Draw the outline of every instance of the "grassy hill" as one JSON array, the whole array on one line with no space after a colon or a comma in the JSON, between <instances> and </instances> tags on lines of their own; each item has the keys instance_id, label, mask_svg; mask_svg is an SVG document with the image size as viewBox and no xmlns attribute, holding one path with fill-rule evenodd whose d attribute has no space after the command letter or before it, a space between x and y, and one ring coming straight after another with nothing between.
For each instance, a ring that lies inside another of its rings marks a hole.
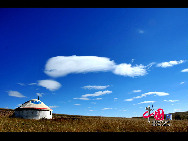
<instances>
[{"instance_id":1,"label":"grassy hill","mask_svg":"<svg viewBox=\"0 0 188 141\"><path fill-rule=\"evenodd\" d=\"M172 126L161 126L163 127L157 126L151 126L151 124L147 123L147 119L139 118L131 118L111 117L88 116L73 115L59 114L53 114L53 119L47 120L39 120L29 119L13 118L12 116L14 112L14 110L8 109L4 109L0 108L0 132L188 132L188 120L172 120L171 125Z\"/></svg>"}]
</instances>

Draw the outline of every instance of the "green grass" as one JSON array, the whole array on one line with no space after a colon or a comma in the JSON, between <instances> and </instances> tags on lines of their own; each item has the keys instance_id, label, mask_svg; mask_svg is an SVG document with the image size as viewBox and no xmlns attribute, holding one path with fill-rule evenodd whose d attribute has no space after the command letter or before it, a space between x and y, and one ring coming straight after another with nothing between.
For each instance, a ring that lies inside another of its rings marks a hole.
<instances>
[{"instance_id":1,"label":"green grass","mask_svg":"<svg viewBox=\"0 0 188 141\"><path fill-rule=\"evenodd\" d=\"M147 124L147 119L127 118L109 117L85 116L67 115L57 114L53 114L53 119L47 120L22 119L20 118L13 118L9 117L13 114L13 111L5 110L7 111L1 110L0 111L0 132L187 132L188 130L188 120L174 120L171 122L171 126L163 126L161 127L157 126L155 127L148 123Z\"/></svg>"}]
</instances>

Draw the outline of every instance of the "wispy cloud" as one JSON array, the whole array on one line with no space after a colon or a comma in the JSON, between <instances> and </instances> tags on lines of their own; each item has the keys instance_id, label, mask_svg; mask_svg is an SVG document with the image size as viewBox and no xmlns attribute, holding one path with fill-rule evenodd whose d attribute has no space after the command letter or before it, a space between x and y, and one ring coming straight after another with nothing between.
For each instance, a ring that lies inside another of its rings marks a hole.
<instances>
[{"instance_id":1,"label":"wispy cloud","mask_svg":"<svg viewBox=\"0 0 188 141\"><path fill-rule=\"evenodd\" d=\"M123 101L133 101L133 98L129 98L131 99L126 99Z\"/></svg>"},{"instance_id":2,"label":"wispy cloud","mask_svg":"<svg viewBox=\"0 0 188 141\"><path fill-rule=\"evenodd\" d=\"M163 92L148 92L146 93L145 93L139 96L134 97L129 99L125 99L125 101L132 101L134 99L145 97L149 95L154 95L161 96L165 96L169 95L169 93Z\"/></svg>"},{"instance_id":3,"label":"wispy cloud","mask_svg":"<svg viewBox=\"0 0 188 141\"><path fill-rule=\"evenodd\" d=\"M185 62L185 60L182 60L178 61L172 61L159 63L155 66L165 68L174 66L175 65L181 64Z\"/></svg>"},{"instance_id":4,"label":"wispy cloud","mask_svg":"<svg viewBox=\"0 0 188 141\"><path fill-rule=\"evenodd\" d=\"M140 96L134 97L135 98L140 98L144 97L148 95L154 95L161 96L165 96L169 95L169 93L163 92L149 92L145 93Z\"/></svg>"},{"instance_id":5,"label":"wispy cloud","mask_svg":"<svg viewBox=\"0 0 188 141\"><path fill-rule=\"evenodd\" d=\"M27 97L25 96L19 92L18 91L14 91L10 90L9 92L8 90L8 95L10 96L22 98L23 97Z\"/></svg>"},{"instance_id":6,"label":"wispy cloud","mask_svg":"<svg viewBox=\"0 0 188 141\"><path fill-rule=\"evenodd\" d=\"M82 104L73 104L76 106L80 106Z\"/></svg>"},{"instance_id":7,"label":"wispy cloud","mask_svg":"<svg viewBox=\"0 0 188 141\"><path fill-rule=\"evenodd\" d=\"M112 91L106 90L104 91L99 91L92 94L87 94L83 95L79 98L74 98L72 99L86 100L102 100L102 98L89 99L88 97L95 97L103 95L112 93Z\"/></svg>"},{"instance_id":8,"label":"wispy cloud","mask_svg":"<svg viewBox=\"0 0 188 141\"><path fill-rule=\"evenodd\" d=\"M141 104L148 103L153 103L157 101L144 101L137 104Z\"/></svg>"},{"instance_id":9,"label":"wispy cloud","mask_svg":"<svg viewBox=\"0 0 188 141\"><path fill-rule=\"evenodd\" d=\"M85 97L81 97L79 98L73 98L73 99L86 100L90 100L90 99Z\"/></svg>"},{"instance_id":10,"label":"wispy cloud","mask_svg":"<svg viewBox=\"0 0 188 141\"><path fill-rule=\"evenodd\" d=\"M42 95L45 93L36 93L37 96L42 97Z\"/></svg>"},{"instance_id":11,"label":"wispy cloud","mask_svg":"<svg viewBox=\"0 0 188 141\"><path fill-rule=\"evenodd\" d=\"M156 62L151 62L153 63L149 63L146 67L147 69L151 68L155 63L156 65Z\"/></svg>"},{"instance_id":12,"label":"wispy cloud","mask_svg":"<svg viewBox=\"0 0 188 141\"><path fill-rule=\"evenodd\" d=\"M180 82L180 85L184 84L186 82Z\"/></svg>"},{"instance_id":13,"label":"wispy cloud","mask_svg":"<svg viewBox=\"0 0 188 141\"><path fill-rule=\"evenodd\" d=\"M23 83L16 83L21 86L25 86L25 84Z\"/></svg>"},{"instance_id":14,"label":"wispy cloud","mask_svg":"<svg viewBox=\"0 0 188 141\"><path fill-rule=\"evenodd\" d=\"M133 93L137 93L143 91L141 90L133 90Z\"/></svg>"},{"instance_id":15,"label":"wispy cloud","mask_svg":"<svg viewBox=\"0 0 188 141\"><path fill-rule=\"evenodd\" d=\"M38 85L44 87L49 90L52 91L54 91L60 88L61 86L62 85L58 82L53 80L39 80L38 83Z\"/></svg>"},{"instance_id":16,"label":"wispy cloud","mask_svg":"<svg viewBox=\"0 0 188 141\"><path fill-rule=\"evenodd\" d=\"M99 91L92 94L87 94L81 96L83 97L94 97L103 95L112 93L112 91L106 90L104 91Z\"/></svg>"},{"instance_id":17,"label":"wispy cloud","mask_svg":"<svg viewBox=\"0 0 188 141\"><path fill-rule=\"evenodd\" d=\"M111 108L104 108L101 110L109 110L113 108Z\"/></svg>"},{"instance_id":18,"label":"wispy cloud","mask_svg":"<svg viewBox=\"0 0 188 141\"><path fill-rule=\"evenodd\" d=\"M97 86L95 85L91 86L93 85L90 85L82 87L84 89L90 89L88 90L93 89L99 89L100 90L108 88L110 85L102 86Z\"/></svg>"},{"instance_id":19,"label":"wispy cloud","mask_svg":"<svg viewBox=\"0 0 188 141\"><path fill-rule=\"evenodd\" d=\"M166 102L176 102L180 100L178 100L163 100Z\"/></svg>"},{"instance_id":20,"label":"wispy cloud","mask_svg":"<svg viewBox=\"0 0 188 141\"><path fill-rule=\"evenodd\" d=\"M56 105L52 106L49 106L49 108L56 108L60 106L54 106Z\"/></svg>"},{"instance_id":21,"label":"wispy cloud","mask_svg":"<svg viewBox=\"0 0 188 141\"><path fill-rule=\"evenodd\" d=\"M30 83L27 85L37 85L37 83Z\"/></svg>"},{"instance_id":22,"label":"wispy cloud","mask_svg":"<svg viewBox=\"0 0 188 141\"><path fill-rule=\"evenodd\" d=\"M102 100L102 98L95 98L97 99L92 99L95 100Z\"/></svg>"},{"instance_id":23,"label":"wispy cloud","mask_svg":"<svg viewBox=\"0 0 188 141\"><path fill-rule=\"evenodd\" d=\"M188 67L187 69L184 69L180 72L188 72Z\"/></svg>"}]
</instances>

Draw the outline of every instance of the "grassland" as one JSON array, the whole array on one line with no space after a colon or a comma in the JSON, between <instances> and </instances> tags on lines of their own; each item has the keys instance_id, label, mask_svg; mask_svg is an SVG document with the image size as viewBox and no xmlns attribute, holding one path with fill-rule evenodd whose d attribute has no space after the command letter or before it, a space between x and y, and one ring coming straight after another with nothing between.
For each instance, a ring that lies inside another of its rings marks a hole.
<instances>
[{"instance_id":1,"label":"grassland","mask_svg":"<svg viewBox=\"0 0 188 141\"><path fill-rule=\"evenodd\" d=\"M37 120L27 119L15 118L11 117L14 111L12 110L4 110L0 109L0 132L188 132L188 120L174 120L171 122L171 126L152 126L151 124L147 123L147 119L137 118L127 118L113 117L81 116L67 115L57 114L53 114L53 119L48 120L42 119L44 120Z\"/></svg>"}]
</instances>

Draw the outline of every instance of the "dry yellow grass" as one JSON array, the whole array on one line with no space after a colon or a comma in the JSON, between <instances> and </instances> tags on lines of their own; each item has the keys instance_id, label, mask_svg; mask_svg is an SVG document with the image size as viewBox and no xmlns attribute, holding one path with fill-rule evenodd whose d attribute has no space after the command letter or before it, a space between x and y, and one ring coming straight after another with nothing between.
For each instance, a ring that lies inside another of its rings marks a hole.
<instances>
[{"instance_id":1,"label":"dry yellow grass","mask_svg":"<svg viewBox=\"0 0 188 141\"><path fill-rule=\"evenodd\" d=\"M171 122L171 126L161 126L163 127L155 126L155 127L150 124L147 123L147 120L143 119L126 118L110 117L92 117L82 116L58 115L60 116L54 115L54 119L48 120L34 120L28 119L14 118L10 118L11 113L9 110L9 114L5 115L0 115L0 132L188 132L188 120L174 120Z\"/></svg>"}]
</instances>

